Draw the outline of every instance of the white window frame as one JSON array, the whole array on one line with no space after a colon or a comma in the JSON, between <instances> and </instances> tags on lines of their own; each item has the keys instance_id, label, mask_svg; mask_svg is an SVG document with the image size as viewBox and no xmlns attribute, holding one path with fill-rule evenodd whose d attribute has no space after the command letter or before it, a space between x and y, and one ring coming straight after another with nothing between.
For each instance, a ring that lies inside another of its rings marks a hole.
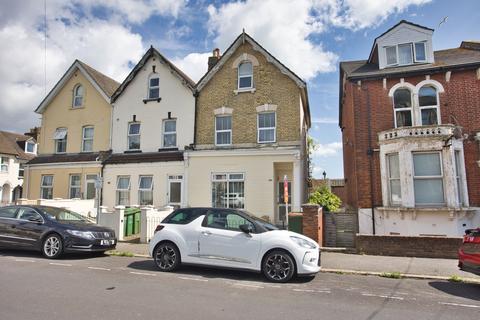
<instances>
[{"instance_id":1,"label":"white window frame","mask_svg":"<svg viewBox=\"0 0 480 320\"><path fill-rule=\"evenodd\" d=\"M183 192L184 184L183 175L168 175L167 178L167 203L172 206L180 206L183 202ZM180 183L180 202L172 202L171 199L171 184L173 183Z\"/></svg>"},{"instance_id":2,"label":"white window frame","mask_svg":"<svg viewBox=\"0 0 480 320\"><path fill-rule=\"evenodd\" d=\"M386 164L387 172L388 189L389 197L389 202L390 206L401 206L402 202L402 193L401 182L400 173L398 178L392 178L391 175L391 171L389 158L395 156L398 158L399 166L399 172L401 168L400 163L400 154L398 153L390 153L385 155ZM393 180L399 181L400 185L400 197L401 197L400 201L394 201L392 197L392 189L391 185Z\"/></svg>"},{"instance_id":3,"label":"white window frame","mask_svg":"<svg viewBox=\"0 0 480 320\"><path fill-rule=\"evenodd\" d=\"M66 128L57 128L56 131L60 130L64 130L65 131L65 135L63 139L54 139L55 141L55 153L58 154L63 154L67 152L68 133L68 129ZM60 144L63 143L65 144L65 151L59 151L59 144Z\"/></svg>"},{"instance_id":4,"label":"white window frame","mask_svg":"<svg viewBox=\"0 0 480 320\"><path fill-rule=\"evenodd\" d=\"M165 119L163 122L162 126L163 128L162 133L163 131L162 147L165 148L173 148L177 147L178 143L177 138L177 120L175 119ZM165 144L165 137L167 136L170 135L175 136L175 145L167 146ZM175 131L166 132L166 123L168 122L174 122L175 124Z\"/></svg>"},{"instance_id":5,"label":"white window frame","mask_svg":"<svg viewBox=\"0 0 480 320\"><path fill-rule=\"evenodd\" d=\"M254 88L253 77L253 64L251 61L247 60L244 60L238 64L237 73L237 87L238 91L249 90L253 89ZM247 75L240 75L240 66L243 64L247 64L247 63L251 65L252 73ZM250 87L240 87L240 79L242 78L251 78L251 83Z\"/></svg>"},{"instance_id":6,"label":"white window frame","mask_svg":"<svg viewBox=\"0 0 480 320\"><path fill-rule=\"evenodd\" d=\"M388 46L384 47L385 49L385 64L388 66L394 66L398 64L398 48L395 44L394 46ZM388 58L387 49L390 48L395 48L395 62L390 64L388 64Z\"/></svg>"},{"instance_id":7,"label":"white window frame","mask_svg":"<svg viewBox=\"0 0 480 320\"><path fill-rule=\"evenodd\" d=\"M24 163L19 163L19 167L18 174L19 179L23 179L24 177L24 172L25 170Z\"/></svg>"},{"instance_id":8,"label":"white window frame","mask_svg":"<svg viewBox=\"0 0 480 320\"><path fill-rule=\"evenodd\" d=\"M95 187L96 180L98 179L98 174L94 173L86 173L84 179L85 179L84 186L84 194L83 198L86 199L88 199L88 185L92 183L93 183L95 191L95 193L94 198L90 198L92 199L96 199L97 195L97 191ZM91 177L94 176L96 177L93 180ZM90 177L89 179L89 175Z\"/></svg>"},{"instance_id":9,"label":"white window frame","mask_svg":"<svg viewBox=\"0 0 480 320\"><path fill-rule=\"evenodd\" d=\"M127 140L127 150L133 150L133 151L137 150L141 150L141 123L137 121L135 122L130 122L128 123ZM138 136L139 138L139 148L130 148L130 139L131 137L135 137ZM139 126L138 134L132 134L130 133L130 129L131 125L135 125L133 124L138 124Z\"/></svg>"},{"instance_id":10,"label":"white window frame","mask_svg":"<svg viewBox=\"0 0 480 320\"><path fill-rule=\"evenodd\" d=\"M94 126L89 125L87 126L82 127L82 152L93 152L94 131ZM86 129L92 129L93 133L91 138L87 138L85 137ZM85 150L85 142L87 141L91 141L91 150Z\"/></svg>"},{"instance_id":11,"label":"white window frame","mask_svg":"<svg viewBox=\"0 0 480 320\"><path fill-rule=\"evenodd\" d=\"M425 41L421 41L419 42L415 42L412 44L414 52L414 62L427 62L427 48L426 43ZM425 59L423 60L417 59L416 45L419 44L423 45L424 49Z\"/></svg>"},{"instance_id":12,"label":"white window frame","mask_svg":"<svg viewBox=\"0 0 480 320\"><path fill-rule=\"evenodd\" d=\"M443 199L443 203L427 203L417 204L414 194L415 207L429 207L433 206L435 207L442 206L446 204L447 198L445 194L445 183L444 179L443 160L441 151L414 151L411 153L412 169L412 184L415 194L415 180L428 180L437 179L442 182L443 196L442 194ZM414 157L415 154L439 154L440 172L440 176L416 176L415 170Z\"/></svg>"},{"instance_id":13,"label":"white window frame","mask_svg":"<svg viewBox=\"0 0 480 320\"><path fill-rule=\"evenodd\" d=\"M223 207L226 208L231 208L230 205L230 201L228 197L228 196L231 192L230 191L230 187L229 182L243 182L243 208L236 208L239 209L245 209L246 205L245 197L246 193L245 188L246 185L245 180L245 173L239 172L232 172L228 173L222 172L215 172L217 173L212 173L211 178L211 187L210 189L212 193L213 191L213 184L217 182L224 183L226 183L226 190L225 194L227 195L227 207ZM241 175L241 178L238 178L232 177L236 175ZM215 205L212 198L212 208Z\"/></svg>"},{"instance_id":14,"label":"white window frame","mask_svg":"<svg viewBox=\"0 0 480 320\"><path fill-rule=\"evenodd\" d=\"M393 94L392 98L394 113L394 120L395 128L399 128L397 124L397 115L396 117L397 112L408 111L410 111L411 117L411 127L415 126L414 111L413 113L414 105L413 94L411 89L406 87L399 87L401 88L397 88ZM398 90L404 90L402 89L407 90L410 92L410 97L411 107L409 108L395 108L395 92Z\"/></svg>"},{"instance_id":15,"label":"white window frame","mask_svg":"<svg viewBox=\"0 0 480 320\"><path fill-rule=\"evenodd\" d=\"M454 152L455 177L457 188L457 200L460 207L462 207L466 205L466 199L463 187L464 187L463 171L464 165L464 158L462 155L463 151L459 149L455 149Z\"/></svg>"},{"instance_id":16,"label":"white window frame","mask_svg":"<svg viewBox=\"0 0 480 320\"><path fill-rule=\"evenodd\" d=\"M130 193L131 181L131 177L127 175L119 175L118 177L117 175L116 188L116 197L115 201L116 205L125 205L123 206L130 205ZM128 178L128 187L123 189L119 189L119 182L121 178ZM120 200L119 193L122 192L126 192L128 196L127 199L127 203L121 204L120 204Z\"/></svg>"},{"instance_id":17,"label":"white window frame","mask_svg":"<svg viewBox=\"0 0 480 320\"><path fill-rule=\"evenodd\" d=\"M218 146L228 146L232 145L232 141L233 139L232 135L233 121L233 116L230 114L226 115L217 115L214 117L215 125L215 145ZM221 118L219 117L229 117L231 118L230 125L231 123L231 128L226 130L217 130L217 118ZM217 133L226 133L226 132L230 133L230 140L228 144L218 144L217 141Z\"/></svg>"},{"instance_id":18,"label":"white window frame","mask_svg":"<svg viewBox=\"0 0 480 320\"><path fill-rule=\"evenodd\" d=\"M276 133L277 117L277 113L274 111L270 111L266 112L262 112L257 114L257 143L263 144L264 143L275 143L276 141ZM270 114L273 113L274 115L275 126L273 127L266 127L260 128L260 115ZM274 135L273 134L274 138L272 141L260 141L260 131L264 131L271 130L273 129Z\"/></svg>"},{"instance_id":19,"label":"white window frame","mask_svg":"<svg viewBox=\"0 0 480 320\"><path fill-rule=\"evenodd\" d=\"M153 192L154 184L153 175L141 175L139 176L138 185L138 204L141 205L153 205ZM152 202L148 204L143 204L142 201L142 194L149 192L151 195ZM141 182L143 178L151 178L151 183L149 188L142 188L141 186Z\"/></svg>"},{"instance_id":20,"label":"white window frame","mask_svg":"<svg viewBox=\"0 0 480 320\"><path fill-rule=\"evenodd\" d=\"M36 143L35 143L32 141L27 140L25 143L25 152L28 153L32 154L36 154ZM33 151L28 151L28 147L29 143L31 145L33 145Z\"/></svg>"},{"instance_id":21,"label":"white window frame","mask_svg":"<svg viewBox=\"0 0 480 320\"><path fill-rule=\"evenodd\" d=\"M84 98L85 90L83 85L82 84L78 84L74 87L73 94L72 108L80 108L83 106L84 102ZM78 90L80 87L83 91L82 94L77 94ZM81 99L81 103L77 105L77 98Z\"/></svg>"},{"instance_id":22,"label":"white window frame","mask_svg":"<svg viewBox=\"0 0 480 320\"><path fill-rule=\"evenodd\" d=\"M1 156L0 157L0 173L8 173L9 171L9 157Z\"/></svg>"},{"instance_id":23,"label":"white window frame","mask_svg":"<svg viewBox=\"0 0 480 320\"><path fill-rule=\"evenodd\" d=\"M52 175L41 175L40 193L40 198L43 199L53 199L53 192L54 180L54 176ZM51 197L52 198L43 198L43 190L45 189L50 189ZM51 185L46 185L44 184L45 180L44 178L48 176L50 176L52 177L52 181Z\"/></svg>"},{"instance_id":24,"label":"white window frame","mask_svg":"<svg viewBox=\"0 0 480 320\"><path fill-rule=\"evenodd\" d=\"M152 100L161 98L160 97L160 78L158 74L152 74L148 79L148 88L147 95L148 99L152 99ZM150 95L151 91L151 89L158 89L158 95L157 97L153 97ZM158 85L156 86L152 86L151 84L151 80L154 79L158 79Z\"/></svg>"},{"instance_id":25,"label":"white window frame","mask_svg":"<svg viewBox=\"0 0 480 320\"><path fill-rule=\"evenodd\" d=\"M397 64L400 66L405 66L410 65L414 63L414 54L413 43L409 42L410 43L402 43L397 45ZM399 47L402 46L406 46L408 45L410 46L411 60L409 63L401 63L399 58Z\"/></svg>"},{"instance_id":26,"label":"white window frame","mask_svg":"<svg viewBox=\"0 0 480 320\"><path fill-rule=\"evenodd\" d=\"M69 177L69 192L68 190L69 199L79 198L80 199L82 198L81 191L82 180L81 182L82 175L80 174L70 174ZM72 190L74 189L78 189L78 195L80 196L72 198ZM73 177L79 177L79 185L73 185Z\"/></svg>"},{"instance_id":27,"label":"white window frame","mask_svg":"<svg viewBox=\"0 0 480 320\"><path fill-rule=\"evenodd\" d=\"M427 84L418 89L418 100L419 114L420 118L418 122L422 126L426 125L427 124L423 124L422 110L427 109L434 109L436 110L437 120L437 125L440 125L441 123L440 111L439 104L440 106L439 97L439 92L438 90L435 86ZM423 87L430 87L434 89L436 93L436 100L437 104L436 105L426 106L420 106L420 92Z\"/></svg>"}]
</instances>

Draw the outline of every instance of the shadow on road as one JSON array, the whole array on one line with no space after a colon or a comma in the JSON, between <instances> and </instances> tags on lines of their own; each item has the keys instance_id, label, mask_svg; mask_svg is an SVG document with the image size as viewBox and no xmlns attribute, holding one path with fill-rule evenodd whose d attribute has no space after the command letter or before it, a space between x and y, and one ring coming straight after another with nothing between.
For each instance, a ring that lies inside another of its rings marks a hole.
<instances>
[{"instance_id":1,"label":"shadow on road","mask_svg":"<svg viewBox=\"0 0 480 320\"><path fill-rule=\"evenodd\" d=\"M433 281L428 283L430 286L445 293L459 297L477 301L480 301L480 285L478 284L463 283L455 282Z\"/></svg>"},{"instance_id":2,"label":"shadow on road","mask_svg":"<svg viewBox=\"0 0 480 320\"><path fill-rule=\"evenodd\" d=\"M182 265L174 274L184 275L199 276L204 278L234 280L241 280L261 282L267 282L261 273L250 272L241 270L222 269L218 268L200 266L190 265ZM128 268L145 271L160 272L155 266L153 260L145 260L141 261L135 261L129 264ZM310 276L311 277L296 277L290 282L297 283L306 283L311 281L315 278Z\"/></svg>"},{"instance_id":3,"label":"shadow on road","mask_svg":"<svg viewBox=\"0 0 480 320\"><path fill-rule=\"evenodd\" d=\"M20 250L6 249L0 248L0 255L12 257L23 258L28 258L41 259L50 260L43 256L40 252L36 251L28 250ZM67 253L63 254L60 258L54 260L83 260L96 258L103 257L109 257L102 252L95 252L93 253Z\"/></svg>"}]
</instances>

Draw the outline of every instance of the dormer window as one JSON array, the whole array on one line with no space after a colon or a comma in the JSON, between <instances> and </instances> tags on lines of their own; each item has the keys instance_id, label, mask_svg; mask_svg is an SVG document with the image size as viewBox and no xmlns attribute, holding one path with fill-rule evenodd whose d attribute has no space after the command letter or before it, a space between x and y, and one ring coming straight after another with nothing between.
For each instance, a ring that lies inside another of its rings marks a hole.
<instances>
[{"instance_id":1,"label":"dormer window","mask_svg":"<svg viewBox=\"0 0 480 320\"><path fill-rule=\"evenodd\" d=\"M425 42L418 42L416 43L415 44L415 61L418 62L426 62L426 53Z\"/></svg>"},{"instance_id":2,"label":"dormer window","mask_svg":"<svg viewBox=\"0 0 480 320\"><path fill-rule=\"evenodd\" d=\"M79 85L75 86L73 93L73 108L81 107L83 103L84 89L82 85L78 84Z\"/></svg>"},{"instance_id":3,"label":"dormer window","mask_svg":"<svg viewBox=\"0 0 480 320\"><path fill-rule=\"evenodd\" d=\"M413 61L412 46L409 42L408 44L404 44L398 45L398 63L399 65L403 65L412 64Z\"/></svg>"},{"instance_id":4,"label":"dormer window","mask_svg":"<svg viewBox=\"0 0 480 320\"><path fill-rule=\"evenodd\" d=\"M426 46L425 42L417 42L413 43L407 43L390 46L385 47L386 61L387 66L396 66L409 65L415 63L422 63L427 61L426 52Z\"/></svg>"},{"instance_id":5,"label":"dormer window","mask_svg":"<svg viewBox=\"0 0 480 320\"><path fill-rule=\"evenodd\" d=\"M148 95L148 99L158 99L159 97L159 79L158 75L154 74L156 75L151 76L149 80L149 86Z\"/></svg>"},{"instance_id":6,"label":"dormer window","mask_svg":"<svg viewBox=\"0 0 480 320\"><path fill-rule=\"evenodd\" d=\"M30 153L31 153L35 154L36 152L36 144L34 142L30 141L26 141L25 146L25 152Z\"/></svg>"}]
</instances>

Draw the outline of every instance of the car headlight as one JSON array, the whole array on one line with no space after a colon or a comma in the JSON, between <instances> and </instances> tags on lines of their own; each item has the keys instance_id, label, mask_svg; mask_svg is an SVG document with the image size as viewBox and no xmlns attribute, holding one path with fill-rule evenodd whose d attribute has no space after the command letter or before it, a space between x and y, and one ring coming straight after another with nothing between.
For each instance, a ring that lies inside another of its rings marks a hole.
<instances>
[{"instance_id":1,"label":"car headlight","mask_svg":"<svg viewBox=\"0 0 480 320\"><path fill-rule=\"evenodd\" d=\"M85 231L71 230L67 230L68 233L74 236L80 237L82 238L89 239L93 240L94 238L94 237L92 233L93 232Z\"/></svg>"},{"instance_id":2,"label":"car headlight","mask_svg":"<svg viewBox=\"0 0 480 320\"><path fill-rule=\"evenodd\" d=\"M294 236L290 236L290 240L291 238L295 243L301 247L309 249L315 249L316 247L316 245L312 242L299 237Z\"/></svg>"}]
</instances>

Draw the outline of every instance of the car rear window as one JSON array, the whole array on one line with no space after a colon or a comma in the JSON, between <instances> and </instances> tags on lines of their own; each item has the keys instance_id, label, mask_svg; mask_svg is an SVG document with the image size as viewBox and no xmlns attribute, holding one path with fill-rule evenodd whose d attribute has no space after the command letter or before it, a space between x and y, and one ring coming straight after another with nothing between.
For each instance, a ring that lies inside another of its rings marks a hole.
<instances>
[{"instance_id":1,"label":"car rear window","mask_svg":"<svg viewBox=\"0 0 480 320\"><path fill-rule=\"evenodd\" d=\"M191 222L200 216L205 214L206 210L207 209L177 209L163 220L162 223L177 224L187 224Z\"/></svg>"}]
</instances>

